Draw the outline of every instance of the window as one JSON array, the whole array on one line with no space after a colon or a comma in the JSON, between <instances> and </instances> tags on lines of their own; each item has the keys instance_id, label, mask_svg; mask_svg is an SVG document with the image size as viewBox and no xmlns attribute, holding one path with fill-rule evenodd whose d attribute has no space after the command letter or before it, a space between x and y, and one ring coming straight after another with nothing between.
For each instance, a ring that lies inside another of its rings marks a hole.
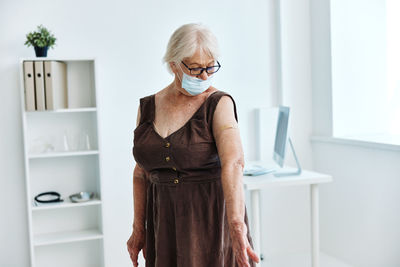
<instances>
[{"instance_id":1,"label":"window","mask_svg":"<svg viewBox=\"0 0 400 267\"><path fill-rule=\"evenodd\" d=\"M331 34L332 68L332 84L333 136L382 142L398 143L400 134L400 19L398 15L400 11L400 0L336 0L331 2Z\"/></svg>"}]
</instances>

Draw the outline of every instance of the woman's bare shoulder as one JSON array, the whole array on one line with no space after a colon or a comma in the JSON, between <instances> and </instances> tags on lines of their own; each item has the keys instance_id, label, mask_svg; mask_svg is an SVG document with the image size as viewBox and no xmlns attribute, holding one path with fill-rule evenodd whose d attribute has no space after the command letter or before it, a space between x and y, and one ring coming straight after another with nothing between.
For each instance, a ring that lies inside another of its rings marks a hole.
<instances>
[{"instance_id":1,"label":"woman's bare shoulder","mask_svg":"<svg viewBox=\"0 0 400 267\"><path fill-rule=\"evenodd\" d=\"M220 116L221 118L232 117L234 120L236 117L236 106L235 102L233 98L230 94L223 91L219 91L222 95L222 96L218 98L215 109L214 116Z\"/></svg>"},{"instance_id":2,"label":"woman's bare shoulder","mask_svg":"<svg viewBox=\"0 0 400 267\"><path fill-rule=\"evenodd\" d=\"M167 89L172 85L169 85L155 92L154 95L158 96L156 97L161 97L166 95L167 91Z\"/></svg>"}]
</instances>

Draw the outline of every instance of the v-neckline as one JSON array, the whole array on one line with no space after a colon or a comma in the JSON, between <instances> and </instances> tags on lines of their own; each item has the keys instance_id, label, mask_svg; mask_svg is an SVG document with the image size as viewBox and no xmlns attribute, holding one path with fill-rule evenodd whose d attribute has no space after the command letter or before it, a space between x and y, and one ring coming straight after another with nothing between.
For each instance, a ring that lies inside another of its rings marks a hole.
<instances>
[{"instance_id":1,"label":"v-neckline","mask_svg":"<svg viewBox=\"0 0 400 267\"><path fill-rule=\"evenodd\" d=\"M177 133L186 127L186 126L197 114L203 107L212 95L219 91L218 90L216 91L211 93L203 102L199 107L187 121L179 128L165 137L161 136L156 129L154 124L156 112L155 98L155 94L152 95L153 113L151 124L153 130L156 134L158 136L162 139L165 140L169 139L171 136Z\"/></svg>"}]
</instances>

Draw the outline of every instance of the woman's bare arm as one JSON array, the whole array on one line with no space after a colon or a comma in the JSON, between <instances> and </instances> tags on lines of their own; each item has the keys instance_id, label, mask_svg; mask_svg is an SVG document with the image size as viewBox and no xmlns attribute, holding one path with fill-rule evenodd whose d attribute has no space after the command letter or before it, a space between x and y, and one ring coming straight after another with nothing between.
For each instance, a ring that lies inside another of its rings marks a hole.
<instances>
[{"instance_id":1,"label":"woman's bare arm","mask_svg":"<svg viewBox=\"0 0 400 267\"><path fill-rule=\"evenodd\" d=\"M145 226L146 196L146 175L145 171L136 164L133 174L133 187L134 209L134 219L133 228L140 230L145 230Z\"/></svg>"},{"instance_id":2,"label":"woman's bare arm","mask_svg":"<svg viewBox=\"0 0 400 267\"><path fill-rule=\"evenodd\" d=\"M244 223L244 194L242 182L242 178L244 163L244 158L238 125L235 119L233 103L229 96L223 96L220 100L216 108L213 120L213 133L216 141L218 152L220 158L222 171L221 176L224 194L227 210L228 222L230 226L236 223Z\"/></svg>"},{"instance_id":3,"label":"woman's bare arm","mask_svg":"<svg viewBox=\"0 0 400 267\"><path fill-rule=\"evenodd\" d=\"M146 244L145 227L146 193L146 174L145 170L141 168L137 163L134 168L133 177L133 189L134 211L133 229L130 237L127 242L127 249L129 253L133 266L138 267L138 255L141 249L142 250L144 258L146 258ZM138 113L136 126L138 126L140 119L140 110L139 108Z\"/></svg>"},{"instance_id":4,"label":"woman's bare arm","mask_svg":"<svg viewBox=\"0 0 400 267\"><path fill-rule=\"evenodd\" d=\"M133 228L139 231L143 231L145 228L145 217L146 205L146 171L143 169L136 163L133 173L133 188L134 210L134 219ZM140 119L140 107L138 110L137 121L136 126L138 126Z\"/></svg>"},{"instance_id":5,"label":"woman's bare arm","mask_svg":"<svg viewBox=\"0 0 400 267\"><path fill-rule=\"evenodd\" d=\"M250 256L254 262L259 262L259 258L251 247L247 237L248 230L244 221L245 211L244 194L242 178L244 165L244 158L241 140L238 125L235 119L233 100L228 96L223 96L218 103L214 114L213 123L213 132L216 142L221 164L221 178L226 206L227 216L230 234L232 241L232 245L236 260L240 267L250 267L248 259Z\"/></svg>"}]
</instances>

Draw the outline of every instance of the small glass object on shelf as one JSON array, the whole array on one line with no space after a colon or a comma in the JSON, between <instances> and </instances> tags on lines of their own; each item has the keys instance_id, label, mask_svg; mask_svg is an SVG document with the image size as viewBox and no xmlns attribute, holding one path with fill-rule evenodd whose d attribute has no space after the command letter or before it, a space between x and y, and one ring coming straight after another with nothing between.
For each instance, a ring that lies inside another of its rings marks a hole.
<instances>
[{"instance_id":1,"label":"small glass object on shelf","mask_svg":"<svg viewBox=\"0 0 400 267\"><path fill-rule=\"evenodd\" d=\"M80 148L79 140L80 134L79 132L70 130L65 130L66 137L68 145L68 151L78 151Z\"/></svg>"},{"instance_id":2,"label":"small glass object on shelf","mask_svg":"<svg viewBox=\"0 0 400 267\"><path fill-rule=\"evenodd\" d=\"M29 153L36 154L46 153L55 151L55 147L51 141L46 138L42 136L33 139L29 148Z\"/></svg>"},{"instance_id":3,"label":"small glass object on shelf","mask_svg":"<svg viewBox=\"0 0 400 267\"><path fill-rule=\"evenodd\" d=\"M91 150L91 144L89 135L87 130L81 131L77 131L65 130L63 140L64 138L64 151L74 151Z\"/></svg>"},{"instance_id":4,"label":"small glass object on shelf","mask_svg":"<svg viewBox=\"0 0 400 267\"><path fill-rule=\"evenodd\" d=\"M87 130L80 132L80 142L79 146L81 150L91 150L90 140L89 135Z\"/></svg>"},{"instance_id":5,"label":"small glass object on shelf","mask_svg":"<svg viewBox=\"0 0 400 267\"><path fill-rule=\"evenodd\" d=\"M68 151L70 150L68 142L68 140L67 135L66 130L63 135L63 147L64 151Z\"/></svg>"}]
</instances>

